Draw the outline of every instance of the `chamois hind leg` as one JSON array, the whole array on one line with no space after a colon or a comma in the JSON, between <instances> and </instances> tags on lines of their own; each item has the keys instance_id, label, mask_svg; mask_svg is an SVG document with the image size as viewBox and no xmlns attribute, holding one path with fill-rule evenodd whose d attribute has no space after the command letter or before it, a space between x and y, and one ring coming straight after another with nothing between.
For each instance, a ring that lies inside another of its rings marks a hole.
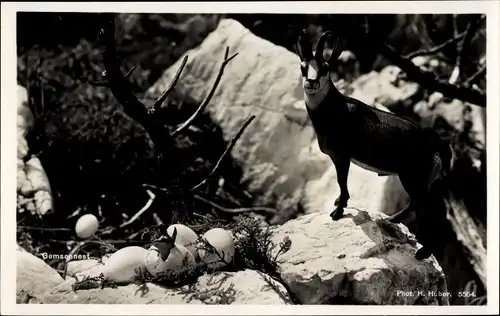
<instances>
[{"instance_id":1,"label":"chamois hind leg","mask_svg":"<svg viewBox=\"0 0 500 316\"><path fill-rule=\"evenodd\" d=\"M341 218L343 214L345 208L350 197L348 190L347 184L348 176L350 165L350 160L348 157L340 156L332 156L331 158L335 166L337 175L337 181L340 189L340 193L334 203L336 207L334 211L330 215L333 220L337 220Z\"/></svg>"},{"instance_id":2,"label":"chamois hind leg","mask_svg":"<svg viewBox=\"0 0 500 316\"><path fill-rule=\"evenodd\" d=\"M422 207L427 199L428 190L427 183L427 178L426 173L418 172L410 172L408 173L400 173L399 177L404 189L408 193L410 201L402 210L393 215L389 217L389 221L395 223L399 223L406 217L409 212L414 212L418 209Z\"/></svg>"},{"instance_id":3,"label":"chamois hind leg","mask_svg":"<svg viewBox=\"0 0 500 316\"><path fill-rule=\"evenodd\" d=\"M428 240L427 234L420 234L422 227L417 226L425 225L428 220L428 202L430 197L429 192L429 177L432 170L426 171L426 168L419 168L422 170L416 170L413 172L406 174L400 174L400 179L403 186L410 198L410 201L406 207L390 220L392 222L398 222L402 220L408 212L416 212L417 231L413 233L417 234L417 238L425 238L419 241L423 247L417 251L415 258L418 260L426 259L432 254L430 247L432 240Z\"/></svg>"}]
</instances>

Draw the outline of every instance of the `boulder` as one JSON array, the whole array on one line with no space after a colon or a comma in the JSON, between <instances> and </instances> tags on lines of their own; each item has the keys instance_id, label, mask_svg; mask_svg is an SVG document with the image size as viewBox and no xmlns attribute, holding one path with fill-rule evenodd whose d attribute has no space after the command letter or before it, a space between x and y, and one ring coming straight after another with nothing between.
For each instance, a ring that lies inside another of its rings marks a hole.
<instances>
[{"instance_id":1,"label":"boulder","mask_svg":"<svg viewBox=\"0 0 500 316\"><path fill-rule=\"evenodd\" d=\"M55 287L64 281L62 277L52 268L41 259L24 250L24 249L18 246L16 253L17 262L16 283L16 293L18 302L25 302L31 298L35 297L39 297L51 289Z\"/></svg>"},{"instance_id":2,"label":"boulder","mask_svg":"<svg viewBox=\"0 0 500 316\"><path fill-rule=\"evenodd\" d=\"M423 100L415 104L414 109L415 114L420 116L423 126L430 127L434 127L441 119L458 132L463 132L467 125L470 124L470 133L471 139L480 151L484 151L486 147L486 108L473 105L457 99L450 99L444 98L442 94L437 92L430 95L427 100ZM479 170L481 166L480 158L477 155L472 157L475 166Z\"/></svg>"},{"instance_id":3,"label":"boulder","mask_svg":"<svg viewBox=\"0 0 500 316\"><path fill-rule=\"evenodd\" d=\"M408 107L414 104L421 95L421 87L416 83L401 80L401 71L398 67L390 65L386 67L379 72L374 71L360 76L353 81L349 89L353 92L348 95L370 105L379 103L390 109L392 107Z\"/></svg>"},{"instance_id":4,"label":"boulder","mask_svg":"<svg viewBox=\"0 0 500 316\"><path fill-rule=\"evenodd\" d=\"M231 139L250 115L256 115L256 119L250 124L236 144L231 154L242 168L242 182L248 184L248 190L258 197L255 204L276 206L281 212L270 222L274 224L282 223L295 216L299 210L309 213L331 209L339 191L336 181L335 170L330 158L320 152L304 105L298 56L282 47L256 36L238 22L231 19L223 19L199 46L186 52L189 60L176 87L176 93L199 104L208 93L218 73L226 47L230 46L230 54L238 52L238 56L227 65L219 85L205 112L221 127L225 140ZM390 177L380 177L351 164L349 180L349 187L351 196L350 205L391 214L397 209L387 201L383 203L384 185ZM167 88L185 56L180 57L147 92L147 97L156 98ZM402 99L412 94L413 88L409 88L395 96ZM384 103L394 102L393 98L385 98ZM371 78L375 82L379 77Z\"/></svg>"},{"instance_id":5,"label":"boulder","mask_svg":"<svg viewBox=\"0 0 500 316\"><path fill-rule=\"evenodd\" d=\"M26 88L18 85L17 88L17 127L18 131L23 137L33 128L35 119L33 114L31 110L28 105L28 97Z\"/></svg>"},{"instance_id":6,"label":"boulder","mask_svg":"<svg viewBox=\"0 0 500 316\"><path fill-rule=\"evenodd\" d=\"M305 215L289 221L283 225L274 227L272 240L276 245L287 235L291 240L291 249L280 257L278 264L282 280L301 304L334 304L342 302L350 304L404 305L449 305L448 297L431 296L427 293L447 293L446 281L442 270L433 256L421 262L413 257L420 246L405 225L390 223L382 213L370 213L349 207L341 220L332 221L328 213L318 213Z\"/></svg>"},{"instance_id":7,"label":"boulder","mask_svg":"<svg viewBox=\"0 0 500 316\"><path fill-rule=\"evenodd\" d=\"M17 88L17 109L18 111L17 120L17 187L18 203L17 208L20 213L24 212L25 210L38 215L43 215L51 212L53 207L52 194L48 177L45 172L41 162L38 157L28 156L29 148L28 143L25 137L29 131L33 129L35 121L35 117L27 104L27 89L18 85Z\"/></svg>"}]
</instances>

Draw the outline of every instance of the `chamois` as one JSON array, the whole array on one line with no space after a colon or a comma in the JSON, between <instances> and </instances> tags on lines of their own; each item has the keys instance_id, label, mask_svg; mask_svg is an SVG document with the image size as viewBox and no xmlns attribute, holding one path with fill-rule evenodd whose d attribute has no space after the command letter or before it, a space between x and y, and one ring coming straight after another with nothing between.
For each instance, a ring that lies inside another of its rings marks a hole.
<instances>
[{"instance_id":1,"label":"chamois","mask_svg":"<svg viewBox=\"0 0 500 316\"><path fill-rule=\"evenodd\" d=\"M372 107L356 99L343 95L335 86L330 75L330 62L338 59L342 51L341 39L330 31L323 32L320 37L314 54L305 29L296 42L297 51L301 61L300 66L306 108L317 138L320 150L331 158L336 170L340 193L334 203L335 208L330 214L333 220L340 220L350 197L347 185L348 175L351 162L365 169L376 173L380 176L397 175L410 199L409 203L400 211L388 218L392 222L398 223L410 212L425 211L431 186L438 178L443 177L449 172L452 159L451 147L443 141L435 131L429 128L423 128L418 124L408 119ZM326 61L323 52L327 36L332 36L332 54ZM419 259L427 258L432 253L424 246L415 256Z\"/></svg>"}]
</instances>

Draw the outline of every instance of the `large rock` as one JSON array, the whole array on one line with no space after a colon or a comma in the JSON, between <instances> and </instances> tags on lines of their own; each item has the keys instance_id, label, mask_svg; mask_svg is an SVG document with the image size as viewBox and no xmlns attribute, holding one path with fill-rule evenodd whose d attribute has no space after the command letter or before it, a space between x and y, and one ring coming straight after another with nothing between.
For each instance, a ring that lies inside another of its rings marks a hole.
<instances>
[{"instance_id":1,"label":"large rock","mask_svg":"<svg viewBox=\"0 0 500 316\"><path fill-rule=\"evenodd\" d=\"M390 108L395 106L406 107L415 103L420 96L421 88L417 83L407 82L400 79L401 70L395 66L387 66L379 72L374 71L360 76L353 81L350 87L351 92L350 96L358 99L368 104L372 104L379 103Z\"/></svg>"},{"instance_id":2,"label":"large rock","mask_svg":"<svg viewBox=\"0 0 500 316\"><path fill-rule=\"evenodd\" d=\"M35 119L33 114L27 103L28 99L26 88L18 85L17 90L17 151L17 206L18 212L28 211L41 216L52 211L53 207L52 193L49 180L40 161L37 157L28 156L29 152L28 144L25 136L34 128Z\"/></svg>"},{"instance_id":3,"label":"large rock","mask_svg":"<svg viewBox=\"0 0 500 316\"><path fill-rule=\"evenodd\" d=\"M333 304L337 302L346 302L352 304L369 304L398 305L403 304L448 305L448 298L428 295L428 293L447 293L444 274L433 256L423 261L417 261L414 256L419 245L413 236L403 224L391 224L381 213L368 213L364 211L349 208L342 219L333 222L327 213L308 214L292 220L273 229L273 241L276 245L287 235L292 241L290 250L282 255L279 264L281 277L301 304Z\"/></svg>"},{"instance_id":4,"label":"large rock","mask_svg":"<svg viewBox=\"0 0 500 316\"><path fill-rule=\"evenodd\" d=\"M41 259L24 250L23 248L18 246L16 253L17 260L16 283L16 288L17 302L24 303L34 297L38 297L55 287L64 281L61 276Z\"/></svg>"},{"instance_id":5,"label":"large rock","mask_svg":"<svg viewBox=\"0 0 500 316\"><path fill-rule=\"evenodd\" d=\"M175 288L166 288L149 282L143 285L130 284L117 286L116 288L106 287L102 288L96 287L72 289L76 282L87 277L96 277L101 273L102 264L95 260L85 260L73 261L68 264L66 281L59 274L44 262L18 246L17 251L17 303L70 304L210 304L291 304L292 300L284 286L263 273L253 270L247 270L235 272L221 272L203 275L193 284Z\"/></svg>"},{"instance_id":6,"label":"large rock","mask_svg":"<svg viewBox=\"0 0 500 316\"><path fill-rule=\"evenodd\" d=\"M241 166L243 173L242 181L248 184L248 189L260 198L255 203L276 205L280 211L279 217L274 218L273 223L282 223L295 215L300 208L309 213L332 208L334 200L339 192L333 165L330 159L320 152L305 109L298 56L284 48L256 36L238 22L230 19L223 19L212 33L197 47L187 52L189 60L175 90L181 95L198 102L204 99L216 77L227 45L231 53L238 52L238 56L228 64L218 87L207 109L213 120L221 127L226 140L232 138L250 115L257 116L239 140L232 152L232 156ZM352 206L390 214L396 211L395 207L383 199L384 185L389 179L366 171L351 164L349 182ZM166 89L180 65L183 55L173 66L169 68L148 92L149 97L157 97ZM410 92L398 94L406 97Z\"/></svg>"}]
</instances>

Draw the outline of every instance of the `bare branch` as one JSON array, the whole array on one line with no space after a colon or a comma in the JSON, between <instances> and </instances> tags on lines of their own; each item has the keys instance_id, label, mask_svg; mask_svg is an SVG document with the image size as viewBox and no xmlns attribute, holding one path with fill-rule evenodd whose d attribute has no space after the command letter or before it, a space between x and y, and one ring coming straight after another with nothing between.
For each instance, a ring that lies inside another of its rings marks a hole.
<instances>
[{"instance_id":1,"label":"bare branch","mask_svg":"<svg viewBox=\"0 0 500 316\"><path fill-rule=\"evenodd\" d=\"M249 212L265 212L271 214L276 214L277 210L272 208L266 207L253 207L231 208L227 208L220 205L214 202L199 195L195 194L194 193L194 198L215 208L222 212L235 214Z\"/></svg>"},{"instance_id":2,"label":"bare branch","mask_svg":"<svg viewBox=\"0 0 500 316\"><path fill-rule=\"evenodd\" d=\"M108 82L106 81L100 81L88 80L88 83L93 86L98 87L109 87Z\"/></svg>"},{"instance_id":3,"label":"bare branch","mask_svg":"<svg viewBox=\"0 0 500 316\"><path fill-rule=\"evenodd\" d=\"M103 61L106 69L106 76L107 85L115 97L122 106L127 114L146 128L151 124L148 121L148 112L146 106L138 100L132 92L131 86L124 76L122 75L117 57L117 53L115 45L115 15L112 13L103 13L101 15L102 27L100 33L100 38L104 47L102 50Z\"/></svg>"},{"instance_id":4,"label":"bare branch","mask_svg":"<svg viewBox=\"0 0 500 316\"><path fill-rule=\"evenodd\" d=\"M150 198L149 199L143 208L142 208L129 220L120 225L120 228L126 227L134 222L145 212L149 209L153 202L156 196L150 190L146 190L146 191Z\"/></svg>"},{"instance_id":5,"label":"bare branch","mask_svg":"<svg viewBox=\"0 0 500 316\"><path fill-rule=\"evenodd\" d=\"M190 125L191 125L198 115L202 113L205 109L209 103L222 77L225 66L234 58L239 54L237 53L228 58L229 51L229 47L227 47L225 53L224 59L220 67L219 72L213 85L209 93L205 99L193 114L183 123L178 126L171 134L172 137L174 137L185 129Z\"/></svg>"},{"instance_id":6,"label":"bare branch","mask_svg":"<svg viewBox=\"0 0 500 316\"><path fill-rule=\"evenodd\" d=\"M463 82L463 86L468 87L470 87L471 84L481 76L485 74L486 72L486 65L482 65L477 71L477 72L473 74L473 75Z\"/></svg>"},{"instance_id":7,"label":"bare branch","mask_svg":"<svg viewBox=\"0 0 500 316\"><path fill-rule=\"evenodd\" d=\"M405 55L404 58L411 59L418 56L426 56L435 54L441 51L465 37L466 33L465 31L463 32L457 36L447 41L432 48L428 49L421 49Z\"/></svg>"},{"instance_id":8,"label":"bare branch","mask_svg":"<svg viewBox=\"0 0 500 316\"><path fill-rule=\"evenodd\" d=\"M153 109L156 111L156 110L160 109L162 104L174 88L187 62L188 58L187 54L183 60L181 65L177 71L173 79L167 88L159 98L155 101Z\"/></svg>"},{"instance_id":9,"label":"bare branch","mask_svg":"<svg viewBox=\"0 0 500 316\"><path fill-rule=\"evenodd\" d=\"M380 47L380 51L384 55L403 71L407 73L408 79L416 82L423 87L432 91L437 91L450 98L454 98L477 105L477 106L486 107L486 96L483 92L465 87L456 85L441 81L433 74L428 72L424 72L409 59L400 55L390 46L386 42L377 43L375 39L367 39Z\"/></svg>"},{"instance_id":10,"label":"bare branch","mask_svg":"<svg viewBox=\"0 0 500 316\"><path fill-rule=\"evenodd\" d=\"M459 51L457 59L457 66L459 70L458 76L459 80L463 75L464 65L464 61L469 50L471 43L473 39L476 34L476 32L483 20L483 16L469 22L469 23L465 32L466 33L464 39L462 43L459 47Z\"/></svg>"},{"instance_id":11,"label":"bare branch","mask_svg":"<svg viewBox=\"0 0 500 316\"><path fill-rule=\"evenodd\" d=\"M252 116L248 118L237 133L231 140L225 151L219 159L214 167L207 177L201 182L195 186L191 189L193 191L197 189L206 183L215 173L219 167L222 161L225 157L232 149L236 143L250 123L254 120L256 116L252 114Z\"/></svg>"},{"instance_id":12,"label":"bare branch","mask_svg":"<svg viewBox=\"0 0 500 316\"><path fill-rule=\"evenodd\" d=\"M171 192L171 191L165 188L164 188L150 184L142 184L142 187L147 188L149 188L155 190L160 191L166 194L172 193Z\"/></svg>"},{"instance_id":13,"label":"bare branch","mask_svg":"<svg viewBox=\"0 0 500 316\"><path fill-rule=\"evenodd\" d=\"M124 76L125 79L129 77L137 67L137 65L134 65Z\"/></svg>"}]
</instances>

